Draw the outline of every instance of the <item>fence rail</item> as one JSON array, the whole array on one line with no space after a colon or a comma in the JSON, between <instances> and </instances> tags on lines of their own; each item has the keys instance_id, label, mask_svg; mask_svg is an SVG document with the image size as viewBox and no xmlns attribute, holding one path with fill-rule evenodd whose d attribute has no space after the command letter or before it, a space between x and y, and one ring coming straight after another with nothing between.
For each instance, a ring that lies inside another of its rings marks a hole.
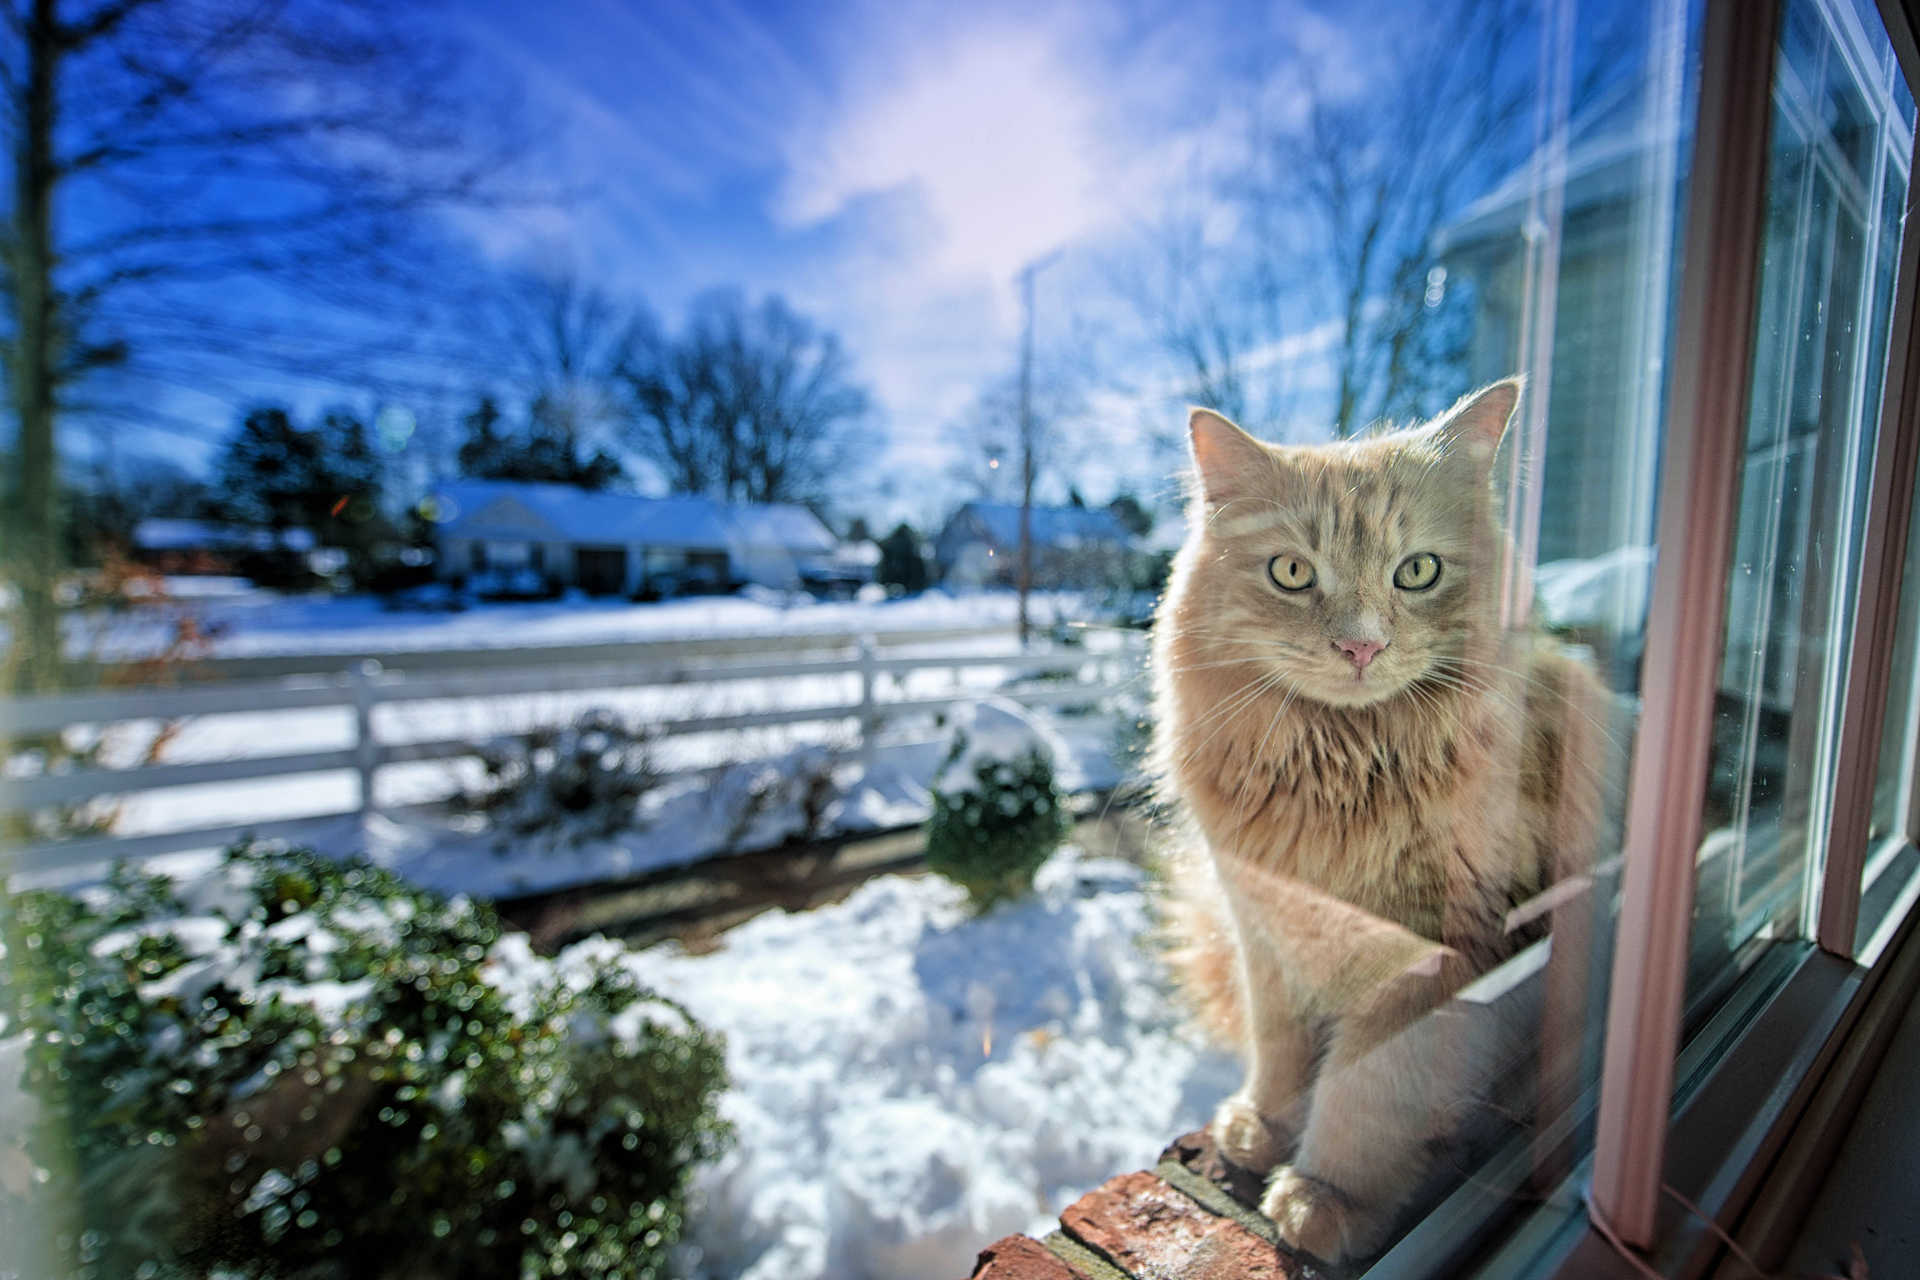
<instances>
[{"instance_id":1,"label":"fence rail","mask_svg":"<svg viewBox=\"0 0 1920 1280\"><path fill-rule=\"evenodd\" d=\"M373 726L373 709L381 705L595 691L655 690L857 675L857 698L732 713L655 719L645 725L656 738L806 724L851 724L865 754L891 719L943 709L964 692L934 697L881 698L880 678L931 670L954 672L983 668L1067 678L1063 682L1018 684L995 691L1032 706L1098 702L1123 691L1141 658L1137 638L1125 633L1112 649L1065 647L1035 652L980 653L951 650L892 655L882 649L1010 637L998 628L842 637L779 637L781 643L830 639L831 646L802 645L799 658L785 661L731 661L742 641L724 641L702 651L695 642L676 642L665 662L656 646L628 646L623 657L608 659L606 645L561 650L481 651L490 665L502 653L517 652L523 665L456 667L444 653L426 670L392 670L376 659L360 658L345 670L163 689L23 698L0 704L0 731L14 736L55 732L71 726L336 707L353 710L354 744L343 748L209 761L74 770L0 780L0 813L29 811L111 795L340 770L357 772L360 817L373 812L376 774L388 765L474 756L482 745L475 737L383 742ZM288 823L251 823L131 837L100 836L0 847L0 868L16 872L228 843L246 830L265 834ZM355 816L343 812L298 819L301 824ZM852 656L808 657L823 650L852 648Z\"/></svg>"}]
</instances>

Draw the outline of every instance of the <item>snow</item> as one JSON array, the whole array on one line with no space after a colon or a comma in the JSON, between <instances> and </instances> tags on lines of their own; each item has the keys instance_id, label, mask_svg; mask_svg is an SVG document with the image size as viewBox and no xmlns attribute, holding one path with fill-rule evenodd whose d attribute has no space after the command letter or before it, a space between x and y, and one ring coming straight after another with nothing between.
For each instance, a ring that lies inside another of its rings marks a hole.
<instances>
[{"instance_id":1,"label":"snow","mask_svg":"<svg viewBox=\"0 0 1920 1280\"><path fill-rule=\"evenodd\" d=\"M208 641L204 656L217 657L525 647L747 636L833 634L1014 626L1018 600L1008 591L954 594L932 589L916 596L886 601L820 601L798 592L673 600L647 604L569 599L547 602L479 603L462 612L414 613L388 610L372 596L281 596L270 592L214 593L95 618L76 618L67 644L116 661L161 652L177 636L180 619L189 616ZM1036 592L1031 601L1032 616L1042 625L1084 613L1077 595Z\"/></svg>"},{"instance_id":2,"label":"snow","mask_svg":"<svg viewBox=\"0 0 1920 1280\"><path fill-rule=\"evenodd\" d=\"M1065 848L1041 869L1034 894L974 918L960 889L932 876L884 876L865 883L840 904L801 913L767 913L722 935L719 950L695 957L672 943L637 952L597 937L541 959L524 935L508 934L492 948L486 973L517 1019L532 1016L538 991L560 982L583 988L598 970L618 964L724 1037L731 1083L720 1101L740 1140L721 1160L698 1170L681 1275L706 1280L836 1279L947 1280L967 1274L980 1247L1012 1231L1044 1231L1073 1199L1115 1174L1147 1166L1171 1138L1200 1125L1237 1081L1237 1066L1201 1041L1172 996L1154 948L1154 883L1139 867ZM100 950L125 953L162 928L195 957L143 995L191 997L217 980L311 1006L329 1024L346 1019L369 995L365 983L340 982L330 969L336 935L394 936L413 908L403 899L345 904L325 919L305 911L268 926L244 919L231 939L214 936L213 915L244 899L245 867L208 860L174 867L187 915L110 934ZM971 707L967 723L1001 744L1041 740L1041 726L1019 722L1016 707ZM258 955L268 942L301 942L313 957L306 980L260 981ZM543 1167L564 1176L581 1157L530 1117L515 1137ZM674 1024L673 1010L645 1005L573 1034L637 1041L645 1022ZM0 1114L0 1155L22 1121ZM0 1067L16 1047L0 1040Z\"/></svg>"},{"instance_id":3,"label":"snow","mask_svg":"<svg viewBox=\"0 0 1920 1280\"><path fill-rule=\"evenodd\" d=\"M1198 1126L1237 1081L1236 1066L1199 1042L1170 997L1151 947L1151 886L1139 868L1066 848L1042 869L1035 895L970 919L960 890L936 878L884 877L868 882L843 903L805 913L764 915L726 934L721 951L693 957L668 944L631 956L626 966L726 1038L731 1085L721 1107L739 1130L739 1148L695 1176L699 1196L686 1261L690 1273L712 1279L833 1276L944 1280L967 1274L980 1247L1012 1231L1044 1231L1076 1196L1117 1173L1148 1166L1170 1138Z\"/></svg>"},{"instance_id":4,"label":"snow","mask_svg":"<svg viewBox=\"0 0 1920 1280\"><path fill-rule=\"evenodd\" d=\"M484 817L450 812L436 803L394 807L367 817L318 816L278 831L285 839L336 855L359 853L410 882L451 896L510 897L628 878L737 851L774 847L790 839L885 830L917 824L929 816L933 781L953 752L957 734L965 734L966 754L941 776L950 790L972 778L971 762L984 753L1010 760L1037 748L1054 763L1057 785L1067 792L1108 789L1123 780L1111 754L1117 728L1111 716L1063 716L992 696L957 700L941 716L880 739L870 757L834 741L793 745L765 758L727 761L670 775L639 801L635 826L608 838L573 840L564 814L556 812L542 835L517 837L491 829ZM354 805L352 775L316 774L254 782L178 788L132 797L115 829L123 834L329 813ZM176 758L217 757L260 730L249 717L207 717L190 725ZM215 856L212 850L194 850L145 859L150 870L188 876ZM16 875L17 887L68 882L71 872ZM446 765L430 765L438 796L446 794L455 772ZM214 734L211 720L235 720L232 739Z\"/></svg>"}]
</instances>

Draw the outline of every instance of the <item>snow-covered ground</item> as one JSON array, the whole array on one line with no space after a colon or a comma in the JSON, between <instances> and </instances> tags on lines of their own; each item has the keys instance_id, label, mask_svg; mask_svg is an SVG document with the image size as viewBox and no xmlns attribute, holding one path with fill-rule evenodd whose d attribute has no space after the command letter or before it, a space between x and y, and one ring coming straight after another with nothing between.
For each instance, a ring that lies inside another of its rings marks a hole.
<instances>
[{"instance_id":1,"label":"snow-covered ground","mask_svg":"<svg viewBox=\"0 0 1920 1280\"><path fill-rule=\"evenodd\" d=\"M110 660L147 656L166 647L184 618L210 638L205 656L224 657L320 653L533 647L714 637L851 633L1012 626L1017 619L1017 598L1007 591L950 594L937 588L913 597L877 602L816 600L804 593L755 592L738 596L684 599L647 604L578 598L532 603L481 603L459 613L390 611L372 596L286 596L264 591L173 600L119 613L71 620L68 648ZM1035 593L1030 615L1039 626L1081 617L1084 610L1078 596Z\"/></svg>"},{"instance_id":2,"label":"snow-covered ground","mask_svg":"<svg viewBox=\"0 0 1920 1280\"><path fill-rule=\"evenodd\" d=\"M1088 858L1069 845L1041 870L1035 895L970 919L960 890L935 877L884 877L868 882L843 903L805 913L764 915L725 934L719 951L694 957L669 944L632 955L622 963L725 1037L732 1082L722 1109L738 1128L737 1149L696 1176L699 1195L686 1261L689 1274L709 1278L951 1280L968 1274L980 1247L1012 1231L1044 1231L1073 1198L1117 1173L1148 1166L1168 1140L1199 1125L1238 1080L1236 1064L1205 1046L1183 1020L1153 951L1149 884L1140 869L1121 861Z\"/></svg>"},{"instance_id":3,"label":"snow-covered ground","mask_svg":"<svg viewBox=\"0 0 1920 1280\"><path fill-rule=\"evenodd\" d=\"M722 935L718 950L691 956L672 943L636 952L598 937L570 946L551 963L564 976L620 965L724 1036L730 1082L719 1103L738 1141L718 1162L697 1169L680 1271L691 1280L955 1280L969 1273L977 1250L1008 1232L1048 1230L1062 1207L1112 1175L1148 1166L1167 1141L1199 1125L1237 1081L1236 1065L1201 1042L1170 995L1153 944L1152 884L1138 867L1066 846L1039 871L1034 894L975 918L958 888L934 876L886 876L867 882L842 903L804 913L763 915ZM18 1089L21 1044L0 1025L0 1152L17 1143L29 1112ZM231 869L212 863L181 871L183 899L197 910L231 888ZM501 984L543 966L516 935L495 949ZM348 996L337 981L278 988L284 998L338 1001Z\"/></svg>"}]
</instances>

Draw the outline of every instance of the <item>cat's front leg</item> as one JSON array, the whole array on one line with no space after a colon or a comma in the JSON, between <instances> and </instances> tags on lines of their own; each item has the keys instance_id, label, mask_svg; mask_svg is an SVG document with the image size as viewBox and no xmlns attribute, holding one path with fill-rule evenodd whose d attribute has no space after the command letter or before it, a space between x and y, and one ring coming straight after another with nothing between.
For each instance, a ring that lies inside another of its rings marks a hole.
<instances>
[{"instance_id":1,"label":"cat's front leg","mask_svg":"<svg viewBox=\"0 0 1920 1280\"><path fill-rule=\"evenodd\" d=\"M1209 1132L1228 1161L1261 1174L1292 1156L1304 1114L1311 1059L1309 1034L1288 994L1288 985L1277 955L1253 929L1240 929L1238 990L1242 1001L1243 1052L1247 1073L1241 1089L1220 1104Z\"/></svg>"},{"instance_id":2,"label":"cat's front leg","mask_svg":"<svg viewBox=\"0 0 1920 1280\"><path fill-rule=\"evenodd\" d=\"M1293 1162L1274 1171L1261 1205L1287 1245L1333 1264L1369 1255L1382 1244L1397 1215L1419 1185L1430 1163L1428 1141L1437 1129L1442 1090L1439 1030L1431 1016L1405 1021L1406 1005L1398 1001L1397 1031L1383 1032L1380 1012L1343 1021L1335 1030L1312 1094L1305 1128Z\"/></svg>"}]
</instances>

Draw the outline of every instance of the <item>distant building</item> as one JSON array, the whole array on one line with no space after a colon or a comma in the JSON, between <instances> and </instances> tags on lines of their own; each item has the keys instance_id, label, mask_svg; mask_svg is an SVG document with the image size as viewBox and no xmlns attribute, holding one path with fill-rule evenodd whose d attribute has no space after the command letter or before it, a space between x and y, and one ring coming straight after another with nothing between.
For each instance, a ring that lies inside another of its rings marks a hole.
<instances>
[{"instance_id":1,"label":"distant building","mask_svg":"<svg viewBox=\"0 0 1920 1280\"><path fill-rule=\"evenodd\" d=\"M1133 539L1125 527L1107 510L1072 507L1034 507L1031 511L1034 585L1045 588L1112 585L1125 579ZM971 502L961 507L933 540L933 552L943 583L964 587L1017 585L1019 576L1021 507L1015 504Z\"/></svg>"},{"instance_id":2,"label":"distant building","mask_svg":"<svg viewBox=\"0 0 1920 1280\"><path fill-rule=\"evenodd\" d=\"M832 562L839 543L813 513L799 506L733 506L702 498L653 498L583 490L569 485L506 481L462 481L439 486L433 492L437 561L442 579L537 580L558 588L575 587L593 595L668 595L754 583L777 588L799 588L816 566Z\"/></svg>"}]
</instances>

